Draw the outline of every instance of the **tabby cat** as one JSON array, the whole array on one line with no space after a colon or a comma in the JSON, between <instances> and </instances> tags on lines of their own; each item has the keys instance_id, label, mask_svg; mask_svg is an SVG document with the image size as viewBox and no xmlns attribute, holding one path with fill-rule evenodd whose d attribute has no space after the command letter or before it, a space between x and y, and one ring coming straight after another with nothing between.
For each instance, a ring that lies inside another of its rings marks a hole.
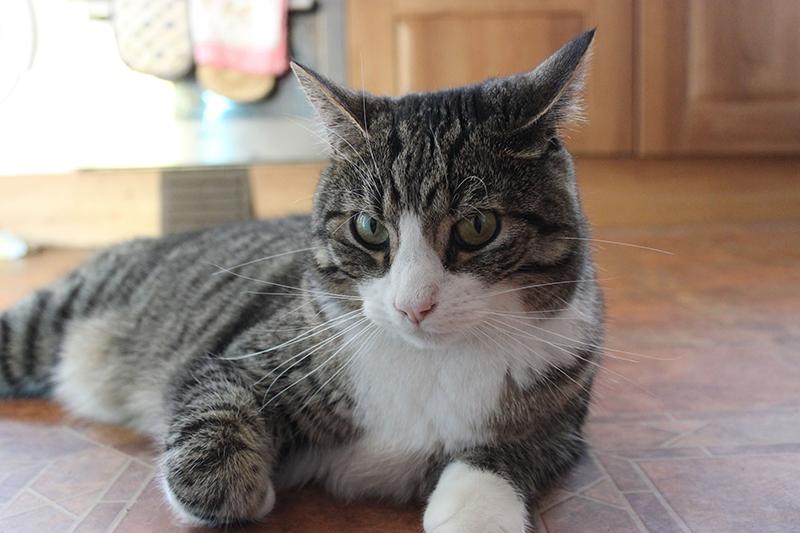
<instances>
[{"instance_id":1,"label":"tabby cat","mask_svg":"<svg viewBox=\"0 0 800 533\"><path fill-rule=\"evenodd\" d=\"M569 469L583 453L582 429L603 341L603 311L571 159L560 140L564 125L576 116L585 54L593 38L593 30L574 39L533 71L452 90L387 98L348 90L297 64L294 71L325 127L333 158L321 176L310 216L240 224L154 239L135 240L109 249L54 284L36 292L0 316L0 394L7 396L51 395L76 414L111 423L125 424L153 436L160 447L160 469L164 492L175 512L189 522L217 526L261 518L273 508L277 489L314 482L343 499L362 497L427 501L423 520L425 532L521 532L530 527L530 503Z\"/></svg>"}]
</instances>

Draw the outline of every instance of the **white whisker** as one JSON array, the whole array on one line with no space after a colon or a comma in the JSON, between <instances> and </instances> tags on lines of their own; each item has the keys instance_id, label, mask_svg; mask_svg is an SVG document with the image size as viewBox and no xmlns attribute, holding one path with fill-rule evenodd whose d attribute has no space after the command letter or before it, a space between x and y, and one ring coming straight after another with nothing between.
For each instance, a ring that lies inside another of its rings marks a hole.
<instances>
[{"instance_id":1,"label":"white whisker","mask_svg":"<svg viewBox=\"0 0 800 533\"><path fill-rule=\"evenodd\" d=\"M230 271L246 266L256 263L273 259L293 254L305 252L315 250L320 247L309 247L302 249L284 252L256 259L250 261L226 268L227 271ZM214 276L220 274L225 272L221 270L211 274Z\"/></svg>"},{"instance_id":2,"label":"white whisker","mask_svg":"<svg viewBox=\"0 0 800 533\"><path fill-rule=\"evenodd\" d=\"M631 243L599 239L590 238L572 237L559 237L560 240L576 240L609 244L633 248L650 251L667 255L674 255L674 253L666 250Z\"/></svg>"}]
</instances>

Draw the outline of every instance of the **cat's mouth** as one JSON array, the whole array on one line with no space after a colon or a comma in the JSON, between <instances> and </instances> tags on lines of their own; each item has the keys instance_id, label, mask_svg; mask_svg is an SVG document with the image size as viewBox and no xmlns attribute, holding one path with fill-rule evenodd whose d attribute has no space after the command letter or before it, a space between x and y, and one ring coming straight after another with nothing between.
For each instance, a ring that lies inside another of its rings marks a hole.
<instances>
[{"instance_id":1,"label":"cat's mouth","mask_svg":"<svg viewBox=\"0 0 800 533\"><path fill-rule=\"evenodd\" d=\"M384 326L384 329L388 331L393 335L399 338L417 348L429 349L453 344L463 337L463 333L450 330L444 331L428 326L424 323L419 325L409 324L396 325L396 324Z\"/></svg>"}]
</instances>

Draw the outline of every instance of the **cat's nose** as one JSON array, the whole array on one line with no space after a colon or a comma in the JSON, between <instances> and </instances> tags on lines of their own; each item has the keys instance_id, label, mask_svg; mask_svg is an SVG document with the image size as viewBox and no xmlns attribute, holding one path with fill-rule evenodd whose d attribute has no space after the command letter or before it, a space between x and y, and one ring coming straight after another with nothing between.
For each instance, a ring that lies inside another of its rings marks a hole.
<instances>
[{"instance_id":1,"label":"cat's nose","mask_svg":"<svg viewBox=\"0 0 800 533\"><path fill-rule=\"evenodd\" d=\"M411 304L395 302L396 309L407 317L413 324L418 325L429 315L436 305L436 304L431 298L418 303Z\"/></svg>"}]
</instances>

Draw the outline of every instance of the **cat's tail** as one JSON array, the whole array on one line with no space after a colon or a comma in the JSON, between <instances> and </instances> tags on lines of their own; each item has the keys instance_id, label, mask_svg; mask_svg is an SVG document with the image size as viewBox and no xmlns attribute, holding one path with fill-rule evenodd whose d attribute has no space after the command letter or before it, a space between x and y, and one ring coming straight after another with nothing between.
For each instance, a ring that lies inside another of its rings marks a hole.
<instances>
[{"instance_id":1,"label":"cat's tail","mask_svg":"<svg viewBox=\"0 0 800 533\"><path fill-rule=\"evenodd\" d=\"M29 295L13 307L0 314L0 397L43 396L50 392L52 385L52 373L57 361L66 326L74 311L75 297L79 287L77 276L69 276L52 286L37 291Z\"/></svg>"}]
</instances>

